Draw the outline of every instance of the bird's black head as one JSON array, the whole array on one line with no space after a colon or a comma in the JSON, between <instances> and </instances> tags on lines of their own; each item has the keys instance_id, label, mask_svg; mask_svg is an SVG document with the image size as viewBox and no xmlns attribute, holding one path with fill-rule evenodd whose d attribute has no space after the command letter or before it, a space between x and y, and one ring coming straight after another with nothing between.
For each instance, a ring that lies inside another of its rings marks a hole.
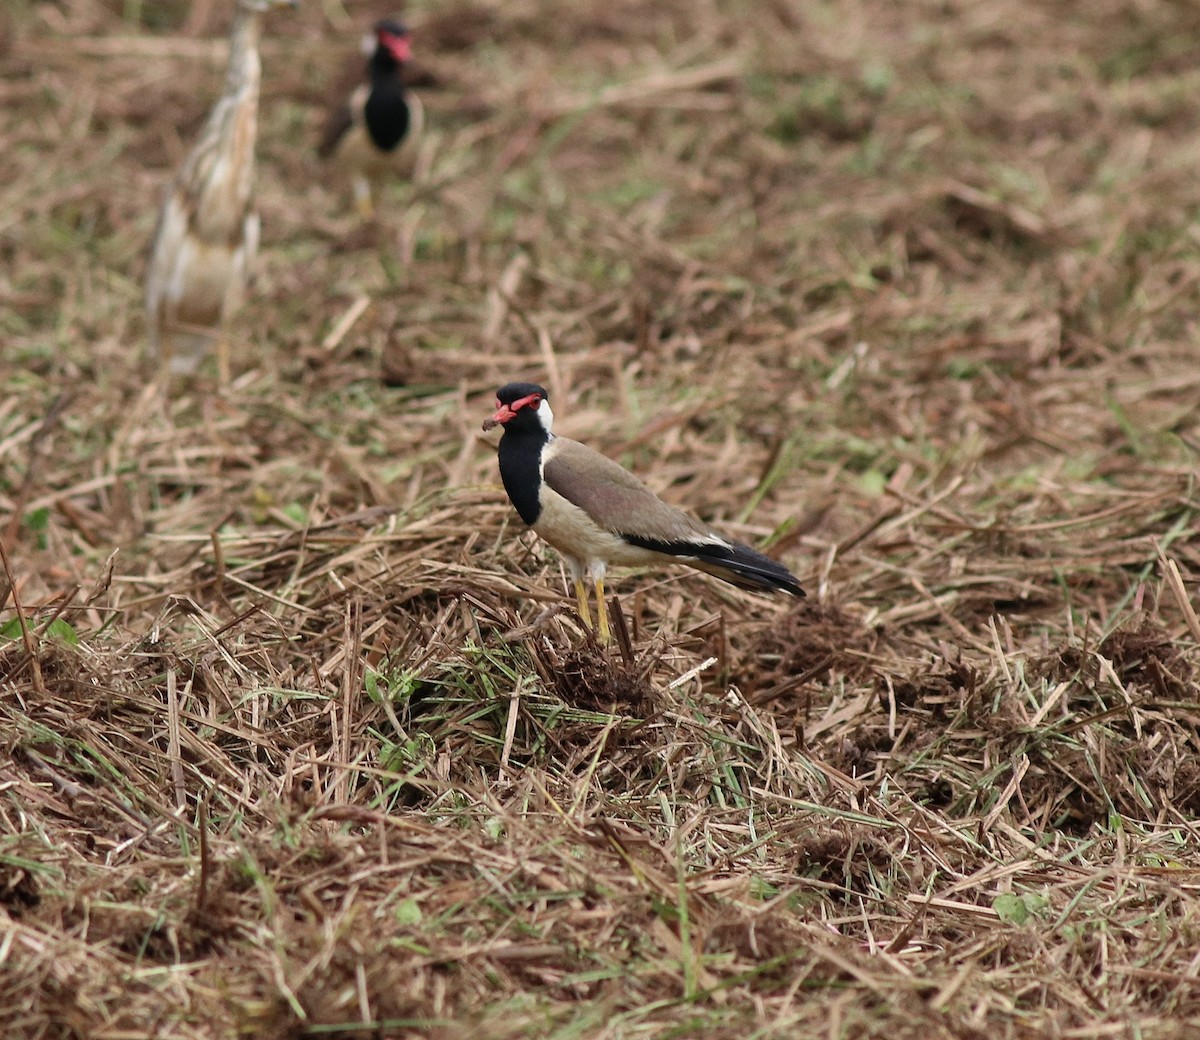
<instances>
[{"instance_id":1,"label":"bird's black head","mask_svg":"<svg viewBox=\"0 0 1200 1040\"><path fill-rule=\"evenodd\" d=\"M498 425L503 425L507 431L520 432L537 432L550 435L553 417L546 390L540 385L523 382L512 382L500 388L496 396L496 411L492 418L485 421L483 428L488 431Z\"/></svg>"},{"instance_id":2,"label":"bird's black head","mask_svg":"<svg viewBox=\"0 0 1200 1040\"><path fill-rule=\"evenodd\" d=\"M402 23L393 19L384 19L374 24L375 49L373 60L391 65L403 65L411 56L411 35L409 29Z\"/></svg>"}]
</instances>

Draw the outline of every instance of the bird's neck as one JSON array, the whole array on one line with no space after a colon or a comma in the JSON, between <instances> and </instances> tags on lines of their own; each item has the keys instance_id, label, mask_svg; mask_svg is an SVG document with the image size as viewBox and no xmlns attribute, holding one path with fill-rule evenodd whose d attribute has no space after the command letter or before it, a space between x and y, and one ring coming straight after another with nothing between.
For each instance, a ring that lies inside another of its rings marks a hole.
<instances>
[{"instance_id":1,"label":"bird's neck","mask_svg":"<svg viewBox=\"0 0 1200 1040\"><path fill-rule=\"evenodd\" d=\"M408 136L413 122L410 98L406 93L399 77L381 79L373 78L371 88L364 109L364 116L368 133L377 147L385 152L394 149Z\"/></svg>"},{"instance_id":2,"label":"bird's neck","mask_svg":"<svg viewBox=\"0 0 1200 1040\"><path fill-rule=\"evenodd\" d=\"M247 90L257 91L261 74L261 64L258 50L262 21L260 12L249 10L237 5L230 35L230 55L227 73L226 95Z\"/></svg>"},{"instance_id":3,"label":"bird's neck","mask_svg":"<svg viewBox=\"0 0 1200 1040\"><path fill-rule=\"evenodd\" d=\"M542 481L542 453L552 437L548 432L535 430L514 431L506 430L499 446L499 468L505 489L513 505L524 522L531 526L537 521L541 510L540 493Z\"/></svg>"},{"instance_id":4,"label":"bird's neck","mask_svg":"<svg viewBox=\"0 0 1200 1040\"><path fill-rule=\"evenodd\" d=\"M368 72L370 80L374 84L394 82L401 85L401 66L390 54L377 52L372 55L368 63Z\"/></svg>"},{"instance_id":5,"label":"bird's neck","mask_svg":"<svg viewBox=\"0 0 1200 1040\"><path fill-rule=\"evenodd\" d=\"M241 233L253 190L255 140L257 135L257 111L261 69L257 47L261 24L261 12L245 9L239 4L236 8L230 39L230 56L224 91L210 115L205 137L210 143L201 160L209 168L203 191L196 208L198 216L197 232L206 241L223 241Z\"/></svg>"}]
</instances>

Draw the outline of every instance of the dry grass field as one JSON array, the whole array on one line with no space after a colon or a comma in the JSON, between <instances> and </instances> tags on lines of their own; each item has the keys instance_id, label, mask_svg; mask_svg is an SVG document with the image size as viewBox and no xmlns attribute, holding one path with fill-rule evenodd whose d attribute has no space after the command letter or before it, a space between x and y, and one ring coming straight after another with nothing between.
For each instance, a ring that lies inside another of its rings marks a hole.
<instances>
[{"instance_id":1,"label":"dry grass field","mask_svg":"<svg viewBox=\"0 0 1200 1040\"><path fill-rule=\"evenodd\" d=\"M0 14L0 887L0 1034L7 1038L799 1038L1183 1037L1200 1035L1200 489L1200 8L1182 0L451 0L407 5L428 129L416 182L388 184L376 222L359 221L346 183L313 157L329 92L356 65L359 33L392 7L370 0L307 0L268 29L258 155L264 246L256 290L234 327L234 385L217 395L211 368L164 403L153 394L141 307L141 273L161 191L204 120L223 78L228 0L9 0ZM498 385L521 377L550 387L559 427L639 471L662 496L789 563L810 591L805 601L751 595L692 572L625 573L612 582L630 638L607 651L580 625L556 556L523 530L498 483L493 435L480 432Z\"/></svg>"}]
</instances>

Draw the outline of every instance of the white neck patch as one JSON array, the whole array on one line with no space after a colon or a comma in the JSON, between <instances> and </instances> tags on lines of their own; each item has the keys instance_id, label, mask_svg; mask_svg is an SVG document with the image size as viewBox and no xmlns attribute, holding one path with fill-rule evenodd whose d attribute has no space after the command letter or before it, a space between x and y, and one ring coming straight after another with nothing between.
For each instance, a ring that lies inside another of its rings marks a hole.
<instances>
[{"instance_id":1,"label":"white neck patch","mask_svg":"<svg viewBox=\"0 0 1200 1040\"><path fill-rule=\"evenodd\" d=\"M552 434L552 428L554 417L553 412L547 399L542 399L539 403L535 413L541 425L547 434Z\"/></svg>"}]
</instances>

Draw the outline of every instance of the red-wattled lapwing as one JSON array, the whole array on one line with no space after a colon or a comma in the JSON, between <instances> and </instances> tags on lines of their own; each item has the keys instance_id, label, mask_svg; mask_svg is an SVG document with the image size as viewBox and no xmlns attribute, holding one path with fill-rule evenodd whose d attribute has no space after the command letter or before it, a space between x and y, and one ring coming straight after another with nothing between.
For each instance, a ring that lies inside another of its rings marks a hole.
<instances>
[{"instance_id":1,"label":"red-wattled lapwing","mask_svg":"<svg viewBox=\"0 0 1200 1040\"><path fill-rule=\"evenodd\" d=\"M402 174L409 172L416 153L414 143L423 125L423 109L417 96L407 89L402 80L402 69L411 56L411 37L408 28L394 20L387 19L377 22L364 44L370 55L367 65L367 81L356 88L347 102L331 112L318 153L322 157L339 163L350 172L356 204L362 217L368 218L372 215L371 181L390 172Z\"/></svg>"},{"instance_id":2,"label":"red-wattled lapwing","mask_svg":"<svg viewBox=\"0 0 1200 1040\"><path fill-rule=\"evenodd\" d=\"M259 241L259 218L252 205L261 65L257 47L263 13L274 7L295 7L298 0L236 0L225 89L212 111L200 137L165 194L146 269L145 299L151 347L157 352L164 371L164 388L172 375L193 373L215 342L220 385L229 381L229 348L224 325L242 300Z\"/></svg>"},{"instance_id":3,"label":"red-wattled lapwing","mask_svg":"<svg viewBox=\"0 0 1200 1040\"><path fill-rule=\"evenodd\" d=\"M659 499L642 481L615 462L576 441L552 434L553 415L545 388L532 383L508 383L497 392L496 413L482 425L487 431L501 424L505 429L499 445L499 468L506 491L522 520L563 555L571 573L582 619L591 626L583 575L588 574L595 586L601 641L610 640L603 581L608 565L637 566L678 562L702 570L740 587L760 591L782 590L796 596L806 595L795 578L784 566L744 545L731 540Z\"/></svg>"}]
</instances>

